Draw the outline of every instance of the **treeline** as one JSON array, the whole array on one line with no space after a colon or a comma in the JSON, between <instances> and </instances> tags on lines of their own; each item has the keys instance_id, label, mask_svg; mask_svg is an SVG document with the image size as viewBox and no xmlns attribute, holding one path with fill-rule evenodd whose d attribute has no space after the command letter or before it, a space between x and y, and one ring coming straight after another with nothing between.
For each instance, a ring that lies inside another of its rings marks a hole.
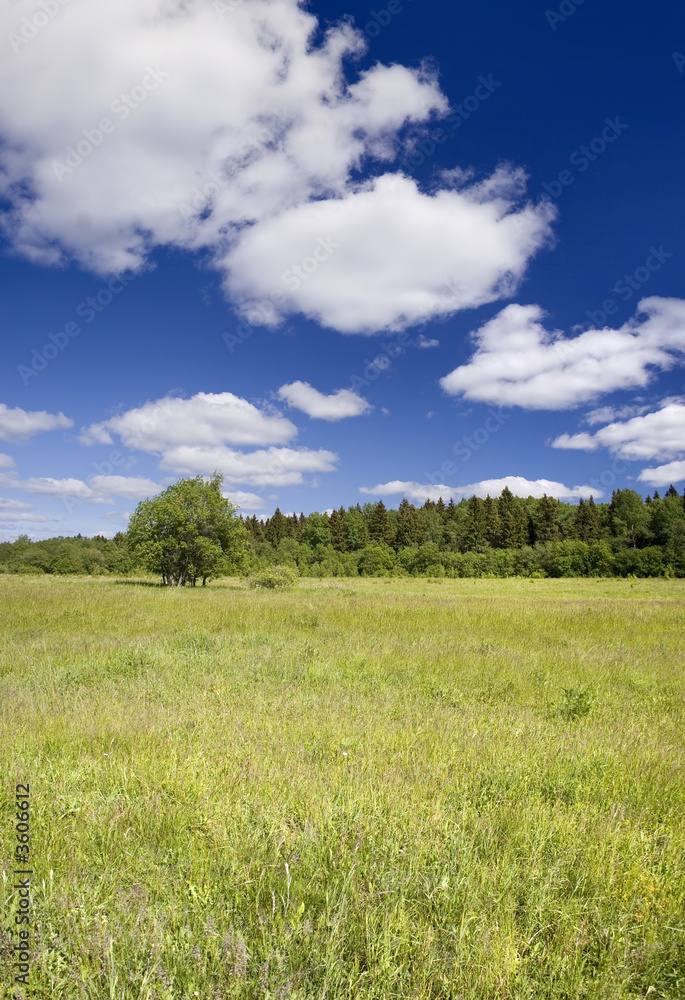
<instances>
[{"instance_id":1,"label":"treeline","mask_svg":"<svg viewBox=\"0 0 685 1000\"><path fill-rule=\"evenodd\" d=\"M277 565L293 567L302 576L426 576L442 577L515 576L685 576L685 500L672 485L662 498L658 492L645 498L632 489L615 490L610 503L595 503L592 498L570 505L545 496L539 499L515 497L507 487L498 498L470 498L459 503L427 500L420 508L404 499L397 509L387 509L382 501L317 514L284 516L278 508L265 522L254 516L242 518L250 538L243 565L247 573ZM127 575L141 571L127 534L119 533L113 538L62 537L32 542L24 535L12 543L0 543L0 573Z\"/></svg>"},{"instance_id":2,"label":"treeline","mask_svg":"<svg viewBox=\"0 0 685 1000\"><path fill-rule=\"evenodd\" d=\"M459 503L428 500L419 508L404 499L397 509L386 509L383 501L334 510L330 515L319 513L285 516L279 509L265 522L254 516L244 519L249 532L252 561L261 568L276 564L293 566L304 576L400 575L421 575L459 577L484 576L584 576L588 575L685 576L685 500L672 485L663 498L657 492L645 499L633 489L615 490L610 503L595 503L592 497L575 505L548 498L518 498L506 487L498 498L470 498Z\"/></svg>"},{"instance_id":3,"label":"treeline","mask_svg":"<svg viewBox=\"0 0 685 1000\"><path fill-rule=\"evenodd\" d=\"M101 536L87 538L80 535L72 537L57 537L33 542L25 535L20 536L12 543L0 543L0 573L51 574L130 575L137 567L129 549L127 536L119 532L112 540Z\"/></svg>"}]
</instances>

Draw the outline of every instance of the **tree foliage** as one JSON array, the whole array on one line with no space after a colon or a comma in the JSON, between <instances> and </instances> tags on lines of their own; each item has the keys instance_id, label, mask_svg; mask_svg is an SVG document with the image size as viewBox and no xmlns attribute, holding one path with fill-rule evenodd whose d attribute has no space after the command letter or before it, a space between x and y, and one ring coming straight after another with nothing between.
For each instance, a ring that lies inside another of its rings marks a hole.
<instances>
[{"instance_id":1,"label":"tree foliage","mask_svg":"<svg viewBox=\"0 0 685 1000\"><path fill-rule=\"evenodd\" d=\"M247 530L236 514L238 509L221 495L222 475L216 472L208 481L202 477L184 478L155 497L141 502L131 516L128 532L129 543L134 554L151 571L161 574L164 584L182 586L189 582L193 587L200 578L203 584L226 569L230 563L240 563L246 548Z\"/></svg>"},{"instance_id":2,"label":"tree foliage","mask_svg":"<svg viewBox=\"0 0 685 1000\"><path fill-rule=\"evenodd\" d=\"M664 495L643 498L634 490L615 490L610 503L596 503L592 497L572 505L549 498L515 497L506 486L499 497L464 499L458 503L427 500L419 510L405 498L396 510L372 503L307 515L283 514L278 508L271 518L240 517L220 494L221 478L185 480L137 508L128 536L86 538L55 538L32 542L24 535L12 543L0 543L0 573L52 573L127 574L143 567L161 573L168 583L191 583L221 573L259 572L281 564L304 576L413 575L442 576L617 575L685 577L685 499L671 486Z\"/></svg>"}]
</instances>

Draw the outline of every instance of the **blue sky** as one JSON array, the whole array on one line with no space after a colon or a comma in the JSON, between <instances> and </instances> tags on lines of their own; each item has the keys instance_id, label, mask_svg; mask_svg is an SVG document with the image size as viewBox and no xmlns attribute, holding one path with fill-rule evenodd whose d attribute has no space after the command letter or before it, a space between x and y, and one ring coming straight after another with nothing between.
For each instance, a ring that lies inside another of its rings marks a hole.
<instances>
[{"instance_id":1,"label":"blue sky","mask_svg":"<svg viewBox=\"0 0 685 1000\"><path fill-rule=\"evenodd\" d=\"M125 0L105 8L79 0L15 0L0 13L0 177L3 362L0 380L0 536L114 533L139 501L183 475L224 471L226 491L246 513L307 512L373 500L498 494L505 483L519 495L610 498L612 489L629 486L644 492L685 482L685 384L684 193L685 15L673 2L626 6L616 0L546 3L314 2L306 7L291 0Z\"/></svg>"}]
</instances>

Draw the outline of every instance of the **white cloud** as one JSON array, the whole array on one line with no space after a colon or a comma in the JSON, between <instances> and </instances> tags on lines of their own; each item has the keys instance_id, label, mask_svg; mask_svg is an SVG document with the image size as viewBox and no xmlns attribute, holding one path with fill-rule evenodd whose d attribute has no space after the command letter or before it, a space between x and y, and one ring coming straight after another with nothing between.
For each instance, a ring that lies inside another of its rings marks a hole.
<instances>
[{"instance_id":1,"label":"white cloud","mask_svg":"<svg viewBox=\"0 0 685 1000\"><path fill-rule=\"evenodd\" d=\"M583 433L570 437L566 433L553 442L551 446L565 448L574 447L586 450L594 450L598 447L608 448L612 453L629 460L662 459L673 459L685 454L685 399L670 398L662 401L660 409L625 421L616 421L600 429L593 436Z\"/></svg>"},{"instance_id":2,"label":"white cloud","mask_svg":"<svg viewBox=\"0 0 685 1000\"><path fill-rule=\"evenodd\" d=\"M582 432L574 435L570 435L565 433L556 438L551 444L552 447L559 449L569 449L584 450L588 451L595 450L599 447L599 443L594 436L586 432Z\"/></svg>"},{"instance_id":3,"label":"white cloud","mask_svg":"<svg viewBox=\"0 0 685 1000\"><path fill-rule=\"evenodd\" d=\"M308 382L297 381L281 386L278 391L278 396L287 402L289 406L299 409L310 417L331 421L337 421L344 418L358 416L369 412L372 408L368 402L350 389L340 389L329 395L323 394L312 387Z\"/></svg>"},{"instance_id":4,"label":"white cloud","mask_svg":"<svg viewBox=\"0 0 685 1000\"><path fill-rule=\"evenodd\" d=\"M0 513L0 523L4 524L21 522L38 523L48 522L45 516L34 513L28 513L2 510Z\"/></svg>"},{"instance_id":5,"label":"white cloud","mask_svg":"<svg viewBox=\"0 0 685 1000\"><path fill-rule=\"evenodd\" d=\"M10 408L5 404L0 403L0 439L18 443L24 443L30 440L36 433L72 427L74 422L62 414L51 414L44 411L26 411L18 407ZM4 455L0 459L0 467L10 467L14 464L12 459Z\"/></svg>"},{"instance_id":6,"label":"white cloud","mask_svg":"<svg viewBox=\"0 0 685 1000\"><path fill-rule=\"evenodd\" d=\"M13 458L5 454L0 454L0 469L14 468L15 462Z\"/></svg>"},{"instance_id":7,"label":"white cloud","mask_svg":"<svg viewBox=\"0 0 685 1000\"><path fill-rule=\"evenodd\" d=\"M393 481L370 488L359 487L361 493L380 497L402 494L410 500L423 502L427 499L435 501L441 497L445 500L453 499L458 500L475 495L483 498L487 496L499 496L504 488L508 487L513 494L520 497L532 496L538 498L547 495L561 500L578 498L599 497L603 496L602 492L589 486L580 486L568 487L561 483L542 479L531 481L522 477L511 476L498 479L492 479L457 487L450 487L446 485L427 485L409 481Z\"/></svg>"},{"instance_id":8,"label":"white cloud","mask_svg":"<svg viewBox=\"0 0 685 1000\"><path fill-rule=\"evenodd\" d=\"M159 468L181 475L211 475L216 469L224 473L227 487L241 484L261 487L295 485L303 482L303 474L333 470L339 457L329 451L272 447L297 437L297 427L280 413L267 412L230 393L212 394L200 393L189 399L167 398L151 402L118 416L84 429L80 439L83 444L112 443L112 434L118 435L127 447L160 456ZM246 453L230 446L235 445L273 445Z\"/></svg>"},{"instance_id":9,"label":"white cloud","mask_svg":"<svg viewBox=\"0 0 685 1000\"><path fill-rule=\"evenodd\" d=\"M297 427L282 415L265 413L246 400L227 392L216 394L200 392L189 399L169 397L153 401L103 422L94 424L84 430L79 440L84 444L112 444L112 433L117 434L126 447L146 452L163 452L170 448L183 446L258 445L284 443L297 435Z\"/></svg>"},{"instance_id":10,"label":"white cloud","mask_svg":"<svg viewBox=\"0 0 685 1000\"><path fill-rule=\"evenodd\" d=\"M584 421L592 425L599 423L609 423L613 421L627 418L643 414L649 410L649 405L626 405L621 407L604 406L588 412L584 417Z\"/></svg>"},{"instance_id":11,"label":"white cloud","mask_svg":"<svg viewBox=\"0 0 685 1000\"><path fill-rule=\"evenodd\" d=\"M318 21L294 0L245 0L224 11L206 0L122 0L109 4L71 3L28 41L21 36L22 18L36 16L35 0L20 0L0 7L0 38L6 50L0 60L0 193L13 205L5 228L15 247L34 260L52 263L72 259L102 274L140 268L156 245L212 250L234 298L246 309L278 288L284 294L278 312L300 311L346 333L400 328L418 320L498 298L514 290L531 256L547 239L554 210L549 204L512 211L524 192L522 172L503 167L478 185L457 191L470 175L462 169L443 176L444 189L431 197L420 193L413 182L400 176L361 186L354 178L359 168L386 169L400 151L399 132L408 123L422 124L450 111L432 71L376 64L346 83L345 70L366 47L361 34L346 23L328 29L320 46L312 43ZM318 239L330 236L341 246L314 276L295 289L282 281L284 271L306 260ZM446 304L439 288L446 280L455 280L460 290Z\"/></svg>"},{"instance_id":12,"label":"white cloud","mask_svg":"<svg viewBox=\"0 0 685 1000\"><path fill-rule=\"evenodd\" d=\"M57 479L50 477L32 477L25 480L16 480L15 487L31 494L45 495L60 498L67 497L85 502L103 504L113 502L107 497L103 497L81 480L74 478Z\"/></svg>"},{"instance_id":13,"label":"white cloud","mask_svg":"<svg viewBox=\"0 0 685 1000\"><path fill-rule=\"evenodd\" d=\"M223 472L228 484L239 483L259 487L299 485L304 481L302 473L310 473L334 471L338 456L334 453L323 450L314 451L307 449L276 448L260 449L247 454L225 447L206 448L189 446L182 446L165 451L160 467L182 475L207 475L216 470Z\"/></svg>"},{"instance_id":14,"label":"white cloud","mask_svg":"<svg viewBox=\"0 0 685 1000\"><path fill-rule=\"evenodd\" d=\"M30 494L50 496L54 498L99 505L113 504L112 496L119 496L128 499L143 499L158 492L161 488L150 480L142 478L115 476L92 476L88 482L74 478L57 479L49 477L36 477L23 480L17 478L6 484Z\"/></svg>"},{"instance_id":15,"label":"white cloud","mask_svg":"<svg viewBox=\"0 0 685 1000\"><path fill-rule=\"evenodd\" d=\"M480 187L463 191L443 190L433 195L422 194L414 180L396 174L374 179L342 199L322 199L312 204L295 206L247 231L225 260L229 273L226 286L250 320L259 314L259 304L277 290L279 297L271 314L264 314L264 321L274 323L288 313L300 312L326 326L347 334L401 330L413 324L509 296L517 289L531 255L547 241L554 210L547 204L512 212L524 186L521 173L502 170L498 198L483 199ZM321 263L314 259L317 240L321 249Z\"/></svg>"},{"instance_id":16,"label":"white cloud","mask_svg":"<svg viewBox=\"0 0 685 1000\"><path fill-rule=\"evenodd\" d=\"M422 334L417 338L416 345L418 348L427 349L439 347L440 342L436 339L432 338L427 338Z\"/></svg>"},{"instance_id":17,"label":"white cloud","mask_svg":"<svg viewBox=\"0 0 685 1000\"><path fill-rule=\"evenodd\" d=\"M446 392L479 401L526 408L559 410L573 408L604 393L646 385L653 379L653 369L667 370L683 362L685 351L685 300L651 297L639 301L636 316L618 329L589 330L574 338L566 338L558 331L548 332L542 323L545 314L539 306L509 305L473 334L478 346L470 361L443 378L441 384Z\"/></svg>"},{"instance_id":18,"label":"white cloud","mask_svg":"<svg viewBox=\"0 0 685 1000\"><path fill-rule=\"evenodd\" d=\"M28 511L33 510L33 506L24 502L5 498L0 498L0 510Z\"/></svg>"},{"instance_id":19,"label":"white cloud","mask_svg":"<svg viewBox=\"0 0 685 1000\"><path fill-rule=\"evenodd\" d=\"M643 469L638 476L638 480L652 486L659 487L677 483L685 480L685 460L678 460L656 467Z\"/></svg>"},{"instance_id":20,"label":"white cloud","mask_svg":"<svg viewBox=\"0 0 685 1000\"><path fill-rule=\"evenodd\" d=\"M88 480L90 488L100 494L107 496L111 495L133 500L138 499L145 499L160 492L160 487L151 480L140 477L109 476L95 475Z\"/></svg>"},{"instance_id":21,"label":"white cloud","mask_svg":"<svg viewBox=\"0 0 685 1000\"><path fill-rule=\"evenodd\" d=\"M256 510L264 508L266 505L264 498L254 493L235 490L231 490L223 493L223 496L242 510Z\"/></svg>"}]
</instances>

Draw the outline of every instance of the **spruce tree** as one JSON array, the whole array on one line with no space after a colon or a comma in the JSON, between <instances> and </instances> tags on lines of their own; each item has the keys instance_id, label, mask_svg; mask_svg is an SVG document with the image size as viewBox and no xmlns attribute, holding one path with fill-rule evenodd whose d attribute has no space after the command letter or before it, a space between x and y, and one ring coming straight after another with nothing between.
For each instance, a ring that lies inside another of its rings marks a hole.
<instances>
[{"instance_id":1,"label":"spruce tree","mask_svg":"<svg viewBox=\"0 0 685 1000\"><path fill-rule=\"evenodd\" d=\"M485 533L486 538L490 546L494 548L499 545L501 536L501 521L499 513L497 501L488 494L484 502L484 511Z\"/></svg>"},{"instance_id":2,"label":"spruce tree","mask_svg":"<svg viewBox=\"0 0 685 1000\"><path fill-rule=\"evenodd\" d=\"M417 511L418 535L418 542L420 545L432 542L441 547L444 535L444 522L439 512L437 504L427 499L424 505Z\"/></svg>"},{"instance_id":3,"label":"spruce tree","mask_svg":"<svg viewBox=\"0 0 685 1000\"><path fill-rule=\"evenodd\" d=\"M395 544L398 549L418 545L419 533L418 515L414 505L409 503L405 496L398 507L397 528L395 540Z\"/></svg>"},{"instance_id":4,"label":"spruce tree","mask_svg":"<svg viewBox=\"0 0 685 1000\"><path fill-rule=\"evenodd\" d=\"M462 547L464 551L470 551L483 552L487 546L484 501L480 498L473 496L467 501L466 514L462 538Z\"/></svg>"},{"instance_id":5,"label":"spruce tree","mask_svg":"<svg viewBox=\"0 0 685 1000\"><path fill-rule=\"evenodd\" d=\"M500 541L499 543L502 548L519 548L524 542L527 530L527 518L521 509L518 501L508 487L505 486L498 500L498 509L501 527Z\"/></svg>"},{"instance_id":6,"label":"spruce tree","mask_svg":"<svg viewBox=\"0 0 685 1000\"><path fill-rule=\"evenodd\" d=\"M587 543L598 541L601 533L601 521L599 512L595 504L592 495L586 503L582 497L579 501L575 514L573 524L573 533L576 538Z\"/></svg>"},{"instance_id":7,"label":"spruce tree","mask_svg":"<svg viewBox=\"0 0 685 1000\"><path fill-rule=\"evenodd\" d=\"M345 510L341 505L341 508L332 511L329 520L329 529L332 545L335 550L341 552L346 552L348 548L344 524Z\"/></svg>"},{"instance_id":8,"label":"spruce tree","mask_svg":"<svg viewBox=\"0 0 685 1000\"><path fill-rule=\"evenodd\" d=\"M369 537L371 541L384 543L391 545L394 540L394 534L388 518L387 510L382 500L378 500L369 522Z\"/></svg>"},{"instance_id":9,"label":"spruce tree","mask_svg":"<svg viewBox=\"0 0 685 1000\"><path fill-rule=\"evenodd\" d=\"M537 503L535 513L533 520L534 536L536 542L546 542L559 540L559 528L557 510L557 500L544 494Z\"/></svg>"},{"instance_id":10,"label":"spruce tree","mask_svg":"<svg viewBox=\"0 0 685 1000\"><path fill-rule=\"evenodd\" d=\"M291 528L287 517L284 516L278 506L271 518L267 520L264 529L264 537L275 549L283 538L289 537Z\"/></svg>"}]
</instances>

